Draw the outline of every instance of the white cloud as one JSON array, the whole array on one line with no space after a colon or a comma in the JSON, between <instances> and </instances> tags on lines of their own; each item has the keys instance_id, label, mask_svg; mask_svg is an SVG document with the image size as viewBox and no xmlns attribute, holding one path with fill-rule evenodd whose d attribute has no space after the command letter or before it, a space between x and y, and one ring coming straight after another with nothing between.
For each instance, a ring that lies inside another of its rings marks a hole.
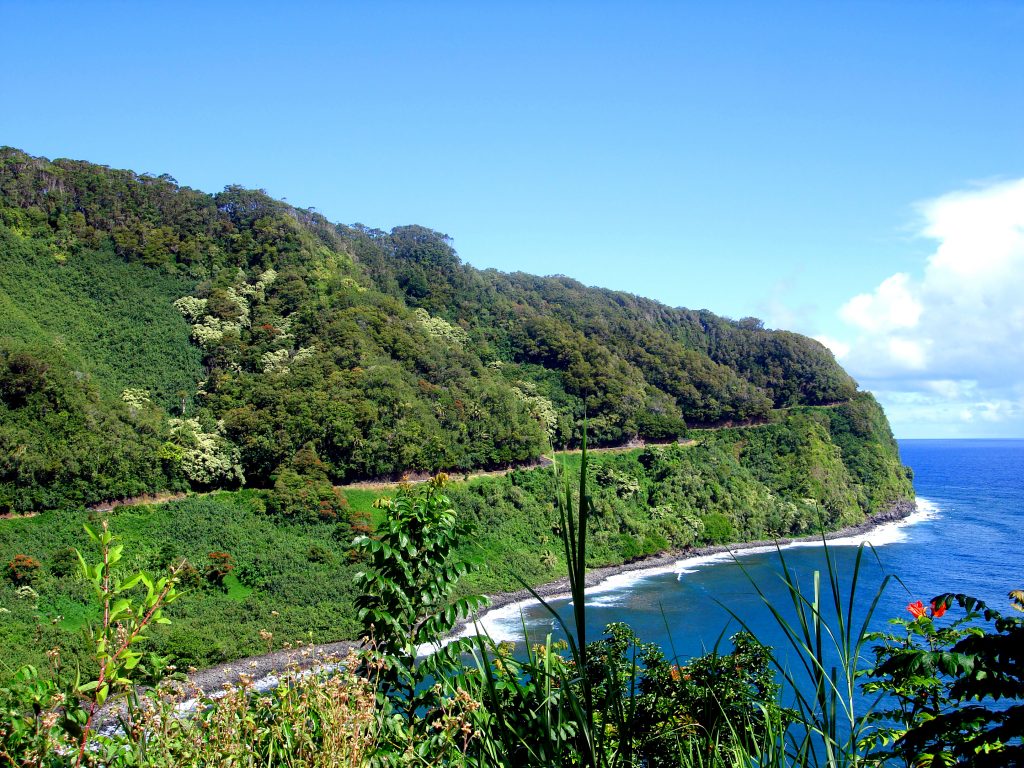
<instances>
[{"instance_id":1,"label":"white cloud","mask_svg":"<svg viewBox=\"0 0 1024 768\"><path fill-rule=\"evenodd\" d=\"M839 361L847 356L851 350L850 344L826 335L818 335L813 338L829 349Z\"/></svg>"},{"instance_id":2,"label":"white cloud","mask_svg":"<svg viewBox=\"0 0 1024 768\"><path fill-rule=\"evenodd\" d=\"M937 392L930 386L914 389L920 383L912 381L879 381L865 382L884 405L894 431L898 437L1018 437L1024 434L1021 428L1024 423L1024 392L1010 390L1002 392L1002 397L995 391L985 391L972 389Z\"/></svg>"},{"instance_id":3,"label":"white cloud","mask_svg":"<svg viewBox=\"0 0 1024 768\"><path fill-rule=\"evenodd\" d=\"M1016 423L1016 432L1024 435L1024 393L1018 383L1024 381L1024 179L946 195L919 206L923 221L919 234L937 243L918 277L903 271L892 275L870 292L853 297L839 311L853 341L823 341L841 357L848 370L866 386L885 393L894 424L939 420L945 423L1001 425Z\"/></svg>"},{"instance_id":4,"label":"white cloud","mask_svg":"<svg viewBox=\"0 0 1024 768\"><path fill-rule=\"evenodd\" d=\"M908 338L892 337L888 339L887 348L892 359L901 361L902 365L908 370L923 371L927 368L927 358L926 347L930 346L931 340L919 340Z\"/></svg>"},{"instance_id":5,"label":"white cloud","mask_svg":"<svg viewBox=\"0 0 1024 768\"><path fill-rule=\"evenodd\" d=\"M951 400L961 399L972 396L972 393L977 390L977 381L969 380L956 381L947 379L945 380L935 380L923 382L925 388L946 399Z\"/></svg>"},{"instance_id":6,"label":"white cloud","mask_svg":"<svg viewBox=\"0 0 1024 768\"><path fill-rule=\"evenodd\" d=\"M909 274L898 273L884 280L873 293L858 295L845 304L840 311L841 317L849 323L861 329L871 332L881 332L903 328L914 328L918 323L922 310L920 303L912 294L909 284Z\"/></svg>"}]
</instances>

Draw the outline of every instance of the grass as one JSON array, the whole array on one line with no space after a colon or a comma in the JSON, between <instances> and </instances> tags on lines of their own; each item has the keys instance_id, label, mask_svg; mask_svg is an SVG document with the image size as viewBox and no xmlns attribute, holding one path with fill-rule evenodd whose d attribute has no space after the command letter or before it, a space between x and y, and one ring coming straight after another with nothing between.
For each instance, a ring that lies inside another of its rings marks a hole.
<instances>
[{"instance_id":1,"label":"grass","mask_svg":"<svg viewBox=\"0 0 1024 768\"><path fill-rule=\"evenodd\" d=\"M27 344L52 346L63 350L79 370L90 372L106 395L119 398L124 388L144 388L167 410L179 407L178 390L188 393L190 399L198 381L204 377L200 350L189 342L189 328L171 302L191 292L193 283L120 259L108 249L70 256L65 264L55 266L53 256L37 243L25 241L0 227L0 248L4 253L3 269L0 273L0 336Z\"/></svg>"},{"instance_id":2,"label":"grass","mask_svg":"<svg viewBox=\"0 0 1024 768\"><path fill-rule=\"evenodd\" d=\"M238 602L243 602L254 592L253 588L247 586L241 583L233 573L228 575L223 579L223 584L227 597Z\"/></svg>"},{"instance_id":3,"label":"grass","mask_svg":"<svg viewBox=\"0 0 1024 768\"><path fill-rule=\"evenodd\" d=\"M383 518L382 511L373 507L374 501L387 493L383 491L355 488L343 488L343 493L349 505L351 511L365 514L369 516L372 525L376 526Z\"/></svg>"}]
</instances>

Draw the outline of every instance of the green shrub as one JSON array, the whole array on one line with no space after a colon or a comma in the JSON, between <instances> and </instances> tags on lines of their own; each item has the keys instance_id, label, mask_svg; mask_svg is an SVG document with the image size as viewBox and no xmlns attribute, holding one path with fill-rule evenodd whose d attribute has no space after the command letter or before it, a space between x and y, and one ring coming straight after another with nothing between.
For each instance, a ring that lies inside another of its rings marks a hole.
<instances>
[{"instance_id":1,"label":"green shrub","mask_svg":"<svg viewBox=\"0 0 1024 768\"><path fill-rule=\"evenodd\" d=\"M906 763L916 765L970 766L1000 768L1024 762L1023 723L1024 719L1024 618L1005 616L974 597L948 593L932 599L927 609L921 600L907 606L913 617L892 619L895 631L872 633L876 662L864 686L865 692L886 694L885 703L872 717L877 728L862 743L880 759L894 754ZM1012 607L1024 611L1024 591L1010 593ZM940 621L953 605L962 610L964 614Z\"/></svg>"},{"instance_id":2,"label":"green shrub","mask_svg":"<svg viewBox=\"0 0 1024 768\"><path fill-rule=\"evenodd\" d=\"M702 517L703 529L703 534L706 541L713 544L722 544L733 540L734 536L734 530L732 522L726 515L719 513L710 513Z\"/></svg>"},{"instance_id":3,"label":"green shrub","mask_svg":"<svg viewBox=\"0 0 1024 768\"><path fill-rule=\"evenodd\" d=\"M74 575L78 571L79 563L76 550L71 547L63 547L56 552L51 558L49 562L49 569L51 573L60 578L65 578ZM169 561L166 565L170 565Z\"/></svg>"}]
</instances>

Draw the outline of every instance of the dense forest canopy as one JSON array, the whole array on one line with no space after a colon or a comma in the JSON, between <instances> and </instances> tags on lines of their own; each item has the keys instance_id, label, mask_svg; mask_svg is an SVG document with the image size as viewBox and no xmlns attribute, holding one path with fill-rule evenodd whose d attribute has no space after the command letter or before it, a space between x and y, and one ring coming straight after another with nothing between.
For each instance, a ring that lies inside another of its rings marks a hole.
<instances>
[{"instance_id":1,"label":"dense forest canopy","mask_svg":"<svg viewBox=\"0 0 1024 768\"><path fill-rule=\"evenodd\" d=\"M89 503L148 491L305 483L312 486L413 471L464 470L533 460L550 446L576 445L585 420L592 443L677 439L690 427L768 422L773 409L842 403L856 396L856 385L820 343L794 333L764 329L756 319L733 321L707 312L676 309L629 294L584 286L572 279L474 269L460 260L447 236L416 225L386 231L333 224L320 215L233 185L213 196L179 185L168 175L157 177L70 160L51 161L0 148L0 512Z\"/></svg>"}]
</instances>

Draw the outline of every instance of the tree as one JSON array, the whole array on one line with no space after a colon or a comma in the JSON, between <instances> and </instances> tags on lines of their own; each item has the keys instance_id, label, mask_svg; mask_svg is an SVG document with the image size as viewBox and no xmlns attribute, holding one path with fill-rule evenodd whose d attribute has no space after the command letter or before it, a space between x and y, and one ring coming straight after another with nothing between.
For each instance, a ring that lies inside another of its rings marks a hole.
<instances>
[{"instance_id":1,"label":"tree","mask_svg":"<svg viewBox=\"0 0 1024 768\"><path fill-rule=\"evenodd\" d=\"M356 601L360 619L371 642L370 656L384 665L382 676L383 690L395 708L411 721L418 708L433 705L434 695L430 689L417 690L418 685L455 653L438 651L418 661L418 649L445 637L461 619L467 618L488 603L484 596L468 596L453 600L452 596L459 578L468 572L471 564L454 558L453 554L458 538L467 532L457 524L456 514L444 489L448 479L442 472L428 482L416 487L402 487L395 497L377 500L376 505L385 511L385 519L378 527L376 537L359 536L352 545L368 559L372 570L358 573L353 581L363 591Z\"/></svg>"}]
</instances>

